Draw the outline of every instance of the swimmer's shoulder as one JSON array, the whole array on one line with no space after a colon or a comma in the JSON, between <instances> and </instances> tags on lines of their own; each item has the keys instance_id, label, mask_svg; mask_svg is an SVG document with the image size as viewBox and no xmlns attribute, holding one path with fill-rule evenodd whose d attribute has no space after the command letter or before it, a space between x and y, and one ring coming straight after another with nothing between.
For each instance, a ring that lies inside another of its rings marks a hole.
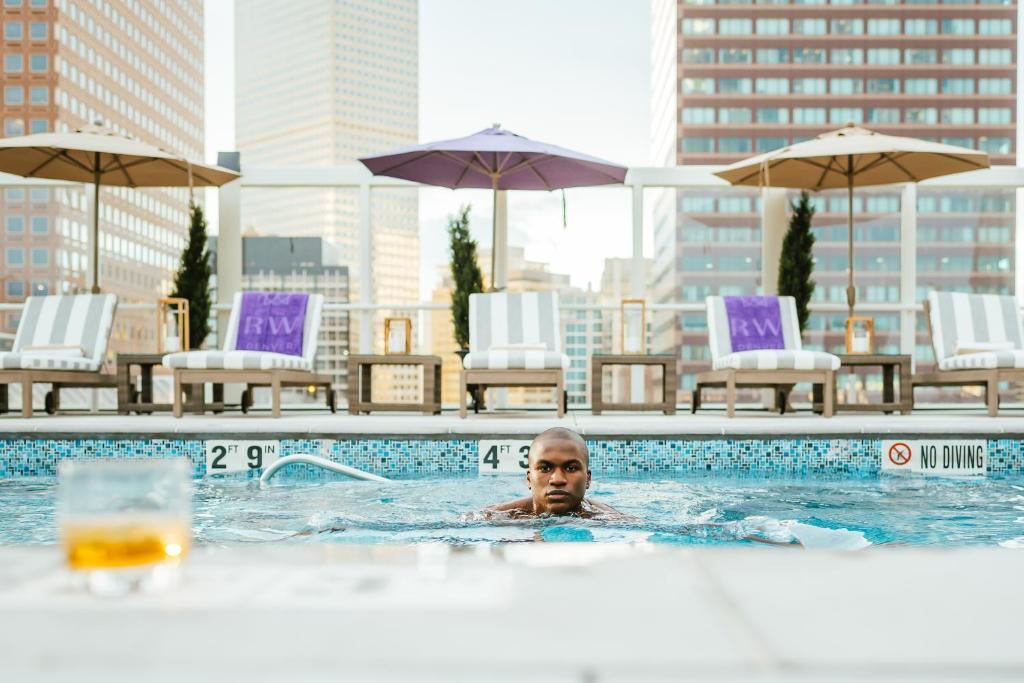
<instances>
[{"instance_id":1,"label":"swimmer's shoulder","mask_svg":"<svg viewBox=\"0 0 1024 683\"><path fill-rule=\"evenodd\" d=\"M482 510L480 514L486 518L497 517L514 517L533 514L533 505L532 498L525 497L520 499L509 501L491 506Z\"/></svg>"}]
</instances>

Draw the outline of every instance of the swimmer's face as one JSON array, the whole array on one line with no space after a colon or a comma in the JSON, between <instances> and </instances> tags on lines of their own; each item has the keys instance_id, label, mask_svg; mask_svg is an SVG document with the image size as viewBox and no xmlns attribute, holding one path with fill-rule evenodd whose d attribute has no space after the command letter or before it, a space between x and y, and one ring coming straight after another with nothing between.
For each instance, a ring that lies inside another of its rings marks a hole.
<instances>
[{"instance_id":1,"label":"swimmer's face","mask_svg":"<svg viewBox=\"0 0 1024 683\"><path fill-rule=\"evenodd\" d=\"M534 442L530 451L527 481L532 493L534 512L538 514L564 515L579 511L591 479L586 451L580 443L570 439L560 438L546 438Z\"/></svg>"}]
</instances>

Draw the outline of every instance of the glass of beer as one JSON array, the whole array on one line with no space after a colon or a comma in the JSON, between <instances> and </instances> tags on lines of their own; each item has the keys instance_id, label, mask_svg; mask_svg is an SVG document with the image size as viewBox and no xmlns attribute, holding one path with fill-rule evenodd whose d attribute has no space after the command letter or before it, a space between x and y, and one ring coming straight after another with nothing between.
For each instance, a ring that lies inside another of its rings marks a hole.
<instances>
[{"instance_id":1,"label":"glass of beer","mask_svg":"<svg viewBox=\"0 0 1024 683\"><path fill-rule=\"evenodd\" d=\"M191 463L183 459L117 459L62 462L59 467L58 526L65 555L69 566L89 590L97 594L112 595L159 589L174 583L178 578L180 563L189 550L191 538Z\"/></svg>"}]
</instances>

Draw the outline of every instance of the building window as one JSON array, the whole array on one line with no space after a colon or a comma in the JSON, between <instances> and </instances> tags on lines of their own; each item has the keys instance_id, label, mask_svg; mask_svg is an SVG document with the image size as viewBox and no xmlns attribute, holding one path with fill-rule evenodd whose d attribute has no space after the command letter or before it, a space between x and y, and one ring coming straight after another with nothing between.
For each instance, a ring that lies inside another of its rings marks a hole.
<instances>
[{"instance_id":1,"label":"building window","mask_svg":"<svg viewBox=\"0 0 1024 683\"><path fill-rule=\"evenodd\" d=\"M30 6L34 8L45 8L48 4L48 0L30 0Z\"/></svg>"},{"instance_id":2,"label":"building window","mask_svg":"<svg viewBox=\"0 0 1024 683\"><path fill-rule=\"evenodd\" d=\"M863 122L863 113L861 108L831 108L829 114L829 120L830 124L839 125L844 125L848 123L853 123L858 124Z\"/></svg>"},{"instance_id":3,"label":"building window","mask_svg":"<svg viewBox=\"0 0 1024 683\"><path fill-rule=\"evenodd\" d=\"M711 48L686 48L681 51L683 63L694 64L714 63L714 50Z\"/></svg>"},{"instance_id":4,"label":"building window","mask_svg":"<svg viewBox=\"0 0 1024 683\"><path fill-rule=\"evenodd\" d=\"M29 25L29 36L31 40L46 40L48 37L48 24L44 22L31 22Z\"/></svg>"},{"instance_id":5,"label":"building window","mask_svg":"<svg viewBox=\"0 0 1024 683\"><path fill-rule=\"evenodd\" d=\"M30 122L30 131L32 134L36 134L49 132L49 121L45 119L32 118Z\"/></svg>"},{"instance_id":6,"label":"building window","mask_svg":"<svg viewBox=\"0 0 1024 683\"><path fill-rule=\"evenodd\" d=\"M831 50L831 60L832 64L841 65L858 65L863 63L863 50L859 48L845 48L841 49L835 49Z\"/></svg>"},{"instance_id":7,"label":"building window","mask_svg":"<svg viewBox=\"0 0 1024 683\"><path fill-rule=\"evenodd\" d=\"M50 198L50 192L49 188L42 187L44 188L32 188L30 191L30 201L35 204L43 204L49 202Z\"/></svg>"},{"instance_id":8,"label":"building window","mask_svg":"<svg viewBox=\"0 0 1024 683\"><path fill-rule=\"evenodd\" d=\"M965 48L955 48L953 49L943 49L941 60L943 64L956 65L970 65L974 64L974 50Z\"/></svg>"},{"instance_id":9,"label":"building window","mask_svg":"<svg viewBox=\"0 0 1024 683\"><path fill-rule=\"evenodd\" d=\"M769 95L777 95L788 94L789 86L789 82L787 78L757 78L755 82L755 90L756 94Z\"/></svg>"},{"instance_id":10,"label":"building window","mask_svg":"<svg viewBox=\"0 0 1024 683\"><path fill-rule=\"evenodd\" d=\"M6 202L24 202L24 188L6 188L4 194Z\"/></svg>"},{"instance_id":11,"label":"building window","mask_svg":"<svg viewBox=\"0 0 1024 683\"><path fill-rule=\"evenodd\" d=\"M746 78L723 78L718 80L718 92L721 94L752 94L752 79Z\"/></svg>"},{"instance_id":12,"label":"building window","mask_svg":"<svg viewBox=\"0 0 1024 683\"><path fill-rule=\"evenodd\" d=\"M715 31L714 19L696 18L688 18L683 20L683 35L713 35Z\"/></svg>"},{"instance_id":13,"label":"building window","mask_svg":"<svg viewBox=\"0 0 1024 683\"><path fill-rule=\"evenodd\" d=\"M978 23L978 32L982 35L1012 35L1012 24L1010 19L981 19Z\"/></svg>"},{"instance_id":14,"label":"building window","mask_svg":"<svg viewBox=\"0 0 1024 683\"><path fill-rule=\"evenodd\" d=\"M784 147L788 144L788 139L784 137L758 137L756 140L756 153L762 153L769 152Z\"/></svg>"},{"instance_id":15,"label":"building window","mask_svg":"<svg viewBox=\"0 0 1024 683\"><path fill-rule=\"evenodd\" d=\"M684 78L682 81L682 90L683 94L714 94L714 78Z\"/></svg>"},{"instance_id":16,"label":"building window","mask_svg":"<svg viewBox=\"0 0 1024 683\"><path fill-rule=\"evenodd\" d=\"M834 95L854 95L863 93L863 83L862 79L841 78L832 78L830 81L830 93Z\"/></svg>"},{"instance_id":17,"label":"building window","mask_svg":"<svg viewBox=\"0 0 1024 683\"><path fill-rule=\"evenodd\" d=\"M24 249L19 247L14 248L6 248L6 264L10 267L24 266L25 260Z\"/></svg>"},{"instance_id":18,"label":"building window","mask_svg":"<svg viewBox=\"0 0 1024 683\"><path fill-rule=\"evenodd\" d=\"M4 56L4 71L7 73L18 73L23 72L24 66L23 56L20 54L15 54L9 53Z\"/></svg>"},{"instance_id":19,"label":"building window","mask_svg":"<svg viewBox=\"0 0 1024 683\"><path fill-rule=\"evenodd\" d=\"M941 93L946 94L966 95L974 93L974 80L969 78L950 78L948 79L942 79L942 86Z\"/></svg>"},{"instance_id":20,"label":"building window","mask_svg":"<svg viewBox=\"0 0 1024 683\"><path fill-rule=\"evenodd\" d=\"M685 136L682 141L682 151L685 153L710 153L714 152L714 139L710 137L703 137Z\"/></svg>"},{"instance_id":21,"label":"building window","mask_svg":"<svg viewBox=\"0 0 1024 683\"><path fill-rule=\"evenodd\" d=\"M31 216L31 232L34 234L45 234L49 233L49 216Z\"/></svg>"},{"instance_id":22,"label":"building window","mask_svg":"<svg viewBox=\"0 0 1024 683\"><path fill-rule=\"evenodd\" d=\"M753 27L751 19L741 18L724 18L719 20L718 25L718 35L740 35L747 36L753 34Z\"/></svg>"},{"instance_id":23,"label":"building window","mask_svg":"<svg viewBox=\"0 0 1024 683\"><path fill-rule=\"evenodd\" d=\"M17 21L4 21L4 36L5 40L22 40L24 36L24 27L23 22Z\"/></svg>"},{"instance_id":24,"label":"building window","mask_svg":"<svg viewBox=\"0 0 1024 683\"><path fill-rule=\"evenodd\" d=\"M908 35L934 35L938 33L938 24L936 19L906 19L904 22L904 33Z\"/></svg>"},{"instance_id":25,"label":"building window","mask_svg":"<svg viewBox=\"0 0 1024 683\"><path fill-rule=\"evenodd\" d=\"M34 86L30 88L30 103L34 105L44 105L49 103L49 88L46 86Z\"/></svg>"},{"instance_id":26,"label":"building window","mask_svg":"<svg viewBox=\"0 0 1024 683\"><path fill-rule=\"evenodd\" d=\"M911 79L906 79L904 85L904 93L910 95L934 95L938 93L938 84L936 79L930 78L915 78Z\"/></svg>"},{"instance_id":27,"label":"building window","mask_svg":"<svg viewBox=\"0 0 1024 683\"><path fill-rule=\"evenodd\" d=\"M756 24L756 28L757 34L764 35L787 35L789 32L789 23L787 19L771 18L758 18Z\"/></svg>"},{"instance_id":28,"label":"building window","mask_svg":"<svg viewBox=\"0 0 1024 683\"><path fill-rule=\"evenodd\" d=\"M24 234L24 220L23 216L15 215L8 215L5 220L5 226L7 234Z\"/></svg>"},{"instance_id":29,"label":"building window","mask_svg":"<svg viewBox=\"0 0 1024 683\"><path fill-rule=\"evenodd\" d=\"M46 248L32 248L31 252L32 264L34 266L45 266L49 265L49 250Z\"/></svg>"},{"instance_id":30,"label":"building window","mask_svg":"<svg viewBox=\"0 0 1024 683\"><path fill-rule=\"evenodd\" d=\"M891 78L878 78L874 79L868 79L866 83L866 92L874 94L899 94L900 90L900 83L899 79Z\"/></svg>"},{"instance_id":31,"label":"building window","mask_svg":"<svg viewBox=\"0 0 1024 683\"><path fill-rule=\"evenodd\" d=\"M904 112L904 122L910 124L937 124L937 110L934 108L907 108Z\"/></svg>"},{"instance_id":32,"label":"building window","mask_svg":"<svg viewBox=\"0 0 1024 683\"><path fill-rule=\"evenodd\" d=\"M711 124L715 123L715 110L711 107L684 107L682 110L682 121L686 124Z\"/></svg>"},{"instance_id":33,"label":"building window","mask_svg":"<svg viewBox=\"0 0 1024 683\"><path fill-rule=\"evenodd\" d=\"M24 135L24 123L22 119L18 118L5 118L5 137L11 137Z\"/></svg>"},{"instance_id":34,"label":"building window","mask_svg":"<svg viewBox=\"0 0 1024 683\"><path fill-rule=\"evenodd\" d=\"M1005 155L1011 153L1011 142L1009 137L994 137L982 136L978 138L978 148L990 154L1000 154Z\"/></svg>"},{"instance_id":35,"label":"building window","mask_svg":"<svg viewBox=\"0 0 1024 683\"><path fill-rule=\"evenodd\" d=\"M725 64L747 64L752 63L753 59L751 50L747 49L733 48L727 48L719 50L719 62Z\"/></svg>"},{"instance_id":36,"label":"building window","mask_svg":"<svg viewBox=\"0 0 1024 683\"><path fill-rule=\"evenodd\" d=\"M999 125L1009 125L1011 122L1012 113L1010 108L978 108L978 121L980 124Z\"/></svg>"},{"instance_id":37,"label":"building window","mask_svg":"<svg viewBox=\"0 0 1024 683\"><path fill-rule=\"evenodd\" d=\"M957 107L955 108L946 108L941 110L940 115L940 122L944 124L965 125L974 123L974 108Z\"/></svg>"},{"instance_id":38,"label":"building window","mask_svg":"<svg viewBox=\"0 0 1024 683\"><path fill-rule=\"evenodd\" d=\"M800 35L826 35L826 20L822 18L815 18L813 19L793 19L792 24L792 33Z\"/></svg>"},{"instance_id":39,"label":"building window","mask_svg":"<svg viewBox=\"0 0 1024 683\"><path fill-rule=\"evenodd\" d=\"M908 64L936 64L938 61L936 49L906 49L905 62Z\"/></svg>"},{"instance_id":40,"label":"building window","mask_svg":"<svg viewBox=\"0 0 1024 683\"><path fill-rule=\"evenodd\" d=\"M842 18L838 19L832 19L831 24L831 33L838 35L858 35L863 34L864 27L863 20L858 18Z\"/></svg>"},{"instance_id":41,"label":"building window","mask_svg":"<svg viewBox=\"0 0 1024 683\"><path fill-rule=\"evenodd\" d=\"M22 0L4 0L4 7L22 7Z\"/></svg>"},{"instance_id":42,"label":"building window","mask_svg":"<svg viewBox=\"0 0 1024 683\"><path fill-rule=\"evenodd\" d=\"M826 79L822 78L800 78L792 80L792 92L796 94L815 95L821 95L826 94Z\"/></svg>"},{"instance_id":43,"label":"building window","mask_svg":"<svg viewBox=\"0 0 1024 683\"><path fill-rule=\"evenodd\" d=\"M750 138L744 137L721 137L719 140L719 152L724 153L751 153L752 147Z\"/></svg>"},{"instance_id":44,"label":"building window","mask_svg":"<svg viewBox=\"0 0 1024 683\"><path fill-rule=\"evenodd\" d=\"M29 61L30 71L37 73L46 72L49 64L48 55L42 54L32 54Z\"/></svg>"},{"instance_id":45,"label":"building window","mask_svg":"<svg viewBox=\"0 0 1024 683\"><path fill-rule=\"evenodd\" d=\"M720 108L718 114L719 122L725 124L748 124L752 122L752 113L750 108Z\"/></svg>"},{"instance_id":46,"label":"building window","mask_svg":"<svg viewBox=\"0 0 1024 683\"><path fill-rule=\"evenodd\" d=\"M978 80L978 93L984 95L1012 95L1012 90L1011 80L1007 78L982 78Z\"/></svg>"},{"instance_id":47,"label":"building window","mask_svg":"<svg viewBox=\"0 0 1024 683\"><path fill-rule=\"evenodd\" d=\"M24 283L19 281L8 281L6 284L6 295L10 298L21 298L25 296L24 287Z\"/></svg>"},{"instance_id":48,"label":"building window","mask_svg":"<svg viewBox=\"0 0 1024 683\"><path fill-rule=\"evenodd\" d=\"M983 48L978 50L979 63L985 65L1009 65L1013 63L1012 54L1011 49L1005 48Z\"/></svg>"},{"instance_id":49,"label":"building window","mask_svg":"<svg viewBox=\"0 0 1024 683\"><path fill-rule=\"evenodd\" d=\"M785 108L757 108L757 122L768 124L783 124L788 123L789 117L789 111Z\"/></svg>"},{"instance_id":50,"label":"building window","mask_svg":"<svg viewBox=\"0 0 1024 683\"><path fill-rule=\"evenodd\" d=\"M893 65L900 64L900 50L897 48L872 48L867 50L867 60L868 64L877 65Z\"/></svg>"},{"instance_id":51,"label":"building window","mask_svg":"<svg viewBox=\"0 0 1024 683\"><path fill-rule=\"evenodd\" d=\"M34 296L44 296L49 294L50 288L48 282L38 281L33 281L32 285L31 294Z\"/></svg>"},{"instance_id":52,"label":"building window","mask_svg":"<svg viewBox=\"0 0 1024 683\"><path fill-rule=\"evenodd\" d=\"M975 24L973 19L961 18L948 18L942 20L941 28L942 34L959 35L973 35L975 32Z\"/></svg>"},{"instance_id":53,"label":"building window","mask_svg":"<svg viewBox=\"0 0 1024 683\"><path fill-rule=\"evenodd\" d=\"M899 19L892 19L874 18L867 21L867 31L869 35L900 35L900 23Z\"/></svg>"},{"instance_id":54,"label":"building window","mask_svg":"<svg viewBox=\"0 0 1024 683\"><path fill-rule=\"evenodd\" d=\"M825 49L819 48L793 48L793 62L800 64L822 64L826 63L826 53Z\"/></svg>"},{"instance_id":55,"label":"building window","mask_svg":"<svg viewBox=\"0 0 1024 683\"><path fill-rule=\"evenodd\" d=\"M757 50L757 62L761 64L777 64L789 62L789 54L787 49L781 48L765 48Z\"/></svg>"},{"instance_id":56,"label":"building window","mask_svg":"<svg viewBox=\"0 0 1024 683\"><path fill-rule=\"evenodd\" d=\"M895 108L868 108L866 118L868 123L887 124L897 124L900 122L899 109Z\"/></svg>"},{"instance_id":57,"label":"building window","mask_svg":"<svg viewBox=\"0 0 1024 683\"><path fill-rule=\"evenodd\" d=\"M24 105L24 88L21 86L4 86L4 103L7 105Z\"/></svg>"}]
</instances>

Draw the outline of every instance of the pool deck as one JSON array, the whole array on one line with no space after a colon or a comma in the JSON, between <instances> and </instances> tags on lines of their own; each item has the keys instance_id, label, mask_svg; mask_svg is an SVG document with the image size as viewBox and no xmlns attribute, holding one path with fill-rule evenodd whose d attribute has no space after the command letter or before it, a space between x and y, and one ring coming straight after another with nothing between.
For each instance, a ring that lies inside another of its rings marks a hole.
<instances>
[{"instance_id":1,"label":"pool deck","mask_svg":"<svg viewBox=\"0 0 1024 683\"><path fill-rule=\"evenodd\" d=\"M718 411L676 415L612 413L595 416L588 411L570 412L563 420L546 411L479 414L461 420L454 412L430 417L418 414L361 415L290 412L277 419L263 413L186 416L178 420L168 415L73 414L54 416L42 415L28 420L9 415L0 417L0 439L80 436L130 438L196 438L259 437L343 439L390 436L397 438L459 438L530 437L551 426L566 426L594 439L653 438L775 438L817 436L827 438L912 438L916 436L965 436L1024 439L1024 410L1010 410L992 419L980 410L932 410L911 415L845 414L828 419L806 413L780 415L752 412L730 419Z\"/></svg>"},{"instance_id":2,"label":"pool deck","mask_svg":"<svg viewBox=\"0 0 1024 683\"><path fill-rule=\"evenodd\" d=\"M483 681L619 682L684 680L831 681L1018 681L1024 679L1024 650L1020 646L1020 616L1024 609L1024 553L1007 550L915 550L884 547L843 554L760 547L721 549L591 544L515 544L497 547L296 545L205 547L190 556L183 584L163 594L100 599L75 590L53 547L0 547L0 659L6 680L42 682L71 680L148 681L212 680Z\"/></svg>"}]
</instances>

